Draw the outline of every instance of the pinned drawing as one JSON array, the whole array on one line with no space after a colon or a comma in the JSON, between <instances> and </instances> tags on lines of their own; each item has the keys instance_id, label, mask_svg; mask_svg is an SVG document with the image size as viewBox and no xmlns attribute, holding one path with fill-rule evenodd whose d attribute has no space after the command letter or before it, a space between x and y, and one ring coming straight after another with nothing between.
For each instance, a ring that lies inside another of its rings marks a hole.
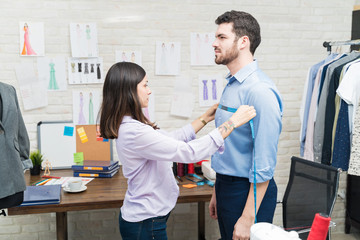
<instances>
[{"instance_id":1,"label":"pinned drawing","mask_svg":"<svg viewBox=\"0 0 360 240\"><path fill-rule=\"evenodd\" d=\"M16 76L19 84L20 92L22 97L23 105L25 110L30 110L38 108L47 106L48 103L47 98L47 94L45 85L36 77L33 63L21 63L15 66Z\"/></svg>"},{"instance_id":2,"label":"pinned drawing","mask_svg":"<svg viewBox=\"0 0 360 240\"><path fill-rule=\"evenodd\" d=\"M102 73L103 71L103 61L101 57L97 58L69 58L68 61L68 74L69 84L98 84L103 83Z\"/></svg>"},{"instance_id":3,"label":"pinned drawing","mask_svg":"<svg viewBox=\"0 0 360 240\"><path fill-rule=\"evenodd\" d=\"M48 91L62 91L66 90L67 86L66 82L65 65L65 58L61 56L51 58L47 57L41 57L37 59L37 63L39 80L44 84Z\"/></svg>"},{"instance_id":4,"label":"pinned drawing","mask_svg":"<svg viewBox=\"0 0 360 240\"><path fill-rule=\"evenodd\" d=\"M155 71L156 75L179 75L180 73L180 60L181 62L180 50L181 46L179 42L163 42L157 41L156 44L156 67Z\"/></svg>"},{"instance_id":5,"label":"pinned drawing","mask_svg":"<svg viewBox=\"0 0 360 240\"><path fill-rule=\"evenodd\" d=\"M73 91L73 122L76 124L81 125L92 124L96 124L96 120L98 112L100 108L100 91L98 90L93 90L89 91Z\"/></svg>"},{"instance_id":6,"label":"pinned drawing","mask_svg":"<svg viewBox=\"0 0 360 240\"><path fill-rule=\"evenodd\" d=\"M215 38L215 34L213 33L191 33L190 39L191 59L191 65L196 66L202 66L215 65L215 60L214 62L215 57L214 50L212 46L213 41L214 42Z\"/></svg>"},{"instance_id":7,"label":"pinned drawing","mask_svg":"<svg viewBox=\"0 0 360 240\"><path fill-rule=\"evenodd\" d=\"M94 23L88 23L84 24L80 23L70 23L70 35L71 45L72 57L98 57L98 48L97 31L96 24Z\"/></svg>"},{"instance_id":8,"label":"pinned drawing","mask_svg":"<svg viewBox=\"0 0 360 240\"><path fill-rule=\"evenodd\" d=\"M132 62L137 64L141 66L142 64L142 58L141 51L131 51L119 50L115 52L115 61L118 62Z\"/></svg>"},{"instance_id":9,"label":"pinned drawing","mask_svg":"<svg viewBox=\"0 0 360 240\"><path fill-rule=\"evenodd\" d=\"M192 92L192 86L191 81L190 79L182 78L178 77L176 80L172 97L171 105L170 114L175 116L184 117L188 118L191 117L194 106L194 100Z\"/></svg>"},{"instance_id":10,"label":"pinned drawing","mask_svg":"<svg viewBox=\"0 0 360 240\"><path fill-rule=\"evenodd\" d=\"M206 106L211 106L214 104L219 102L219 95L220 97L223 89L223 78L220 77L222 76L211 76L199 75L199 84L198 82L199 88L199 104L201 107Z\"/></svg>"},{"instance_id":11,"label":"pinned drawing","mask_svg":"<svg viewBox=\"0 0 360 240\"><path fill-rule=\"evenodd\" d=\"M44 24L41 22L36 23L26 22L20 22L19 24L20 38L20 55L23 56L44 56L45 47L44 46Z\"/></svg>"}]
</instances>

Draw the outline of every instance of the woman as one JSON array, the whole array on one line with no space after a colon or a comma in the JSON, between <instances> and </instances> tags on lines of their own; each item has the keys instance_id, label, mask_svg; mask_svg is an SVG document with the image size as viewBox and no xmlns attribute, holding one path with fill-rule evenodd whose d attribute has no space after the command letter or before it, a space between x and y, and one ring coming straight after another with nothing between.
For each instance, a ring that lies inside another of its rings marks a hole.
<instances>
[{"instance_id":1,"label":"woman","mask_svg":"<svg viewBox=\"0 0 360 240\"><path fill-rule=\"evenodd\" d=\"M195 134L208 122L213 120L217 105L210 108L198 119L178 130L170 133L161 130L144 116L141 109L148 107L149 96L151 92L148 86L148 81L144 69L136 64L129 62L120 62L113 65L108 71L103 88L103 100L101 108L100 131L102 137L109 139L116 139L116 146L119 158L122 164L123 174L128 180L128 187L120 213L119 220L120 232L123 240L132 239L167 239L166 232L166 222L170 212L175 206L179 192L178 187L174 178L170 162L178 162L189 163L196 162L215 153L223 144L226 137L231 133L233 129L247 122L256 115L254 108L247 106L241 106L228 121L207 135L195 140Z\"/></svg>"}]
</instances>

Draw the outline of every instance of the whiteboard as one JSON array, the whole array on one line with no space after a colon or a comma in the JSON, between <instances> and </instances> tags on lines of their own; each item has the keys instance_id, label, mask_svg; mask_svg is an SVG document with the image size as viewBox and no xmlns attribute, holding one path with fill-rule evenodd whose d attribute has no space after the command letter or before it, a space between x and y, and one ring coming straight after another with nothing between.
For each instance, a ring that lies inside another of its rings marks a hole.
<instances>
[{"instance_id":1,"label":"whiteboard","mask_svg":"<svg viewBox=\"0 0 360 240\"><path fill-rule=\"evenodd\" d=\"M39 122L37 126L37 134L38 148L43 156L50 161L52 167L56 169L65 168L70 168L73 163L74 159L73 155L76 151L76 142L75 127L72 121L65 121L61 122ZM72 136L64 135L65 126L70 127L74 129Z\"/></svg>"}]
</instances>

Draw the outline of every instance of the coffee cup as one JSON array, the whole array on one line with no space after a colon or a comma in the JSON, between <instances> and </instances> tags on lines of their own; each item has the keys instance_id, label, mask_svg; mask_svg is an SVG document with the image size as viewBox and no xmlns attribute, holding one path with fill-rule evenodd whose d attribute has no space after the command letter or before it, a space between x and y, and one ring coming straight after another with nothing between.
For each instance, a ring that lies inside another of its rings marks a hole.
<instances>
[{"instance_id":1,"label":"coffee cup","mask_svg":"<svg viewBox=\"0 0 360 240\"><path fill-rule=\"evenodd\" d=\"M82 180L80 179L75 179L77 180L72 180L69 182L68 183L68 187L70 191L77 191L81 189L82 185Z\"/></svg>"}]
</instances>

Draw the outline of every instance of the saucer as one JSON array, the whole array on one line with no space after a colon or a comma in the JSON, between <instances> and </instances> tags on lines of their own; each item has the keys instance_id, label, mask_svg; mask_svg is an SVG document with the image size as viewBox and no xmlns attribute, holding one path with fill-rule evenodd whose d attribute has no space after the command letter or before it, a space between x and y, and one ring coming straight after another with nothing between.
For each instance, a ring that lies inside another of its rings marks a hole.
<instances>
[{"instance_id":1,"label":"saucer","mask_svg":"<svg viewBox=\"0 0 360 240\"><path fill-rule=\"evenodd\" d=\"M74 193L82 192L86 190L87 188L88 187L83 185L79 190L69 190L71 189L67 186L66 185L63 189L65 192Z\"/></svg>"}]
</instances>

